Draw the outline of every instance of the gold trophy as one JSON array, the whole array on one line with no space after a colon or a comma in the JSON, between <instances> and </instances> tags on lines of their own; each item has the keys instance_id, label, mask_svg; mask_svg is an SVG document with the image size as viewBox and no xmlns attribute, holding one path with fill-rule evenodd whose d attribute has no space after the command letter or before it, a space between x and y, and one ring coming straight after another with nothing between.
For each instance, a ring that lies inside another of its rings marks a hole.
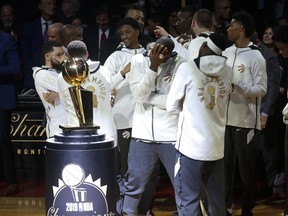
<instances>
[{"instance_id":1,"label":"gold trophy","mask_svg":"<svg viewBox=\"0 0 288 216\"><path fill-rule=\"evenodd\" d=\"M81 58L70 58L66 61L65 61L62 67L62 73L64 80L68 83L72 85L69 89L75 111L78 118L80 127L85 126L93 126L93 99L92 97L93 93L81 87L81 86L86 80L90 74L89 67L85 60Z\"/></svg>"}]
</instances>

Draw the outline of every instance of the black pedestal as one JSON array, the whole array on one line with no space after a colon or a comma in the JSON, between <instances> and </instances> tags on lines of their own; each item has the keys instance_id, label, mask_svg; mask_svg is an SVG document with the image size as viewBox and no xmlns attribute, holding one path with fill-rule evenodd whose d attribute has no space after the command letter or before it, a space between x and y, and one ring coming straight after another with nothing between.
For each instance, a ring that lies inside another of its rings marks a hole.
<instances>
[{"instance_id":1,"label":"black pedestal","mask_svg":"<svg viewBox=\"0 0 288 216\"><path fill-rule=\"evenodd\" d=\"M45 148L45 190L46 198L45 202L47 215L69 216L99 216L116 215L116 184L115 161L115 151L116 147L113 140L109 140L105 139L105 135L96 133L99 127L88 127L76 127L72 128L66 127L62 127L62 133L55 135L55 137L47 140L47 145Z\"/></svg>"}]
</instances>

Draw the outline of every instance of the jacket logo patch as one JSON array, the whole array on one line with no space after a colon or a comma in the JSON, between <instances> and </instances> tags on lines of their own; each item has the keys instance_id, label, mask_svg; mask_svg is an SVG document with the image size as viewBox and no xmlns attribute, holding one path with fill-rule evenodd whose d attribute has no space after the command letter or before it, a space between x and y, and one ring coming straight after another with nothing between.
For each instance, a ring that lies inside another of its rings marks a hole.
<instances>
[{"instance_id":1,"label":"jacket logo patch","mask_svg":"<svg viewBox=\"0 0 288 216\"><path fill-rule=\"evenodd\" d=\"M245 65L242 64L238 66L238 71L241 73L245 72Z\"/></svg>"},{"instance_id":2,"label":"jacket logo patch","mask_svg":"<svg viewBox=\"0 0 288 216\"><path fill-rule=\"evenodd\" d=\"M170 73L166 74L163 78L164 82L171 82L172 78L172 75Z\"/></svg>"},{"instance_id":3,"label":"jacket logo patch","mask_svg":"<svg viewBox=\"0 0 288 216\"><path fill-rule=\"evenodd\" d=\"M207 109L213 110L217 102L217 100L222 100L224 99L226 90L223 81L218 78L208 77L204 77L206 78L202 80L203 87L199 88L198 89L198 95L200 102L204 102Z\"/></svg>"}]
</instances>

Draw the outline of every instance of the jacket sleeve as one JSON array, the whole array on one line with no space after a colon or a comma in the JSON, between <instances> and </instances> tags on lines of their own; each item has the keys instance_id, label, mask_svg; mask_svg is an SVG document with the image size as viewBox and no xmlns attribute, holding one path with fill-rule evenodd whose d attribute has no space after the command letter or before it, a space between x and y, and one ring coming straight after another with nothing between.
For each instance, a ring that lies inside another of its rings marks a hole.
<instances>
[{"instance_id":1,"label":"jacket sleeve","mask_svg":"<svg viewBox=\"0 0 288 216\"><path fill-rule=\"evenodd\" d=\"M168 112L177 113L179 113L182 109L183 103L184 97L185 99L186 88L188 83L188 79L189 75L186 73L187 69L184 68L184 64L183 64L179 66L174 77L170 90L167 97L166 106Z\"/></svg>"},{"instance_id":2,"label":"jacket sleeve","mask_svg":"<svg viewBox=\"0 0 288 216\"><path fill-rule=\"evenodd\" d=\"M133 57L131 61L130 80L130 87L132 94L137 102L139 103L143 103L147 100L151 93L151 92L155 91L155 82L157 74L156 72L152 71L149 67L148 59L141 54L138 54Z\"/></svg>"},{"instance_id":3,"label":"jacket sleeve","mask_svg":"<svg viewBox=\"0 0 288 216\"><path fill-rule=\"evenodd\" d=\"M234 83L234 91L238 93L247 97L262 97L266 94L267 88L267 79L266 66L266 62L261 53L259 51L259 57L257 62L255 62L251 69L250 73L251 77L250 83L241 82L237 83Z\"/></svg>"},{"instance_id":4,"label":"jacket sleeve","mask_svg":"<svg viewBox=\"0 0 288 216\"><path fill-rule=\"evenodd\" d=\"M50 91L57 92L58 94L58 79L50 75L50 73L57 73L54 71L49 71L45 69L37 72L34 77L35 83L35 87L39 85L43 87L42 88L47 90L47 92ZM55 84L56 82L56 86Z\"/></svg>"},{"instance_id":5,"label":"jacket sleeve","mask_svg":"<svg viewBox=\"0 0 288 216\"><path fill-rule=\"evenodd\" d=\"M104 66L108 69L111 82L111 87L110 91L111 91L119 84L125 79L121 74L120 72L122 68L119 68L118 62L117 59L117 54L114 52L107 58L104 64Z\"/></svg>"},{"instance_id":6,"label":"jacket sleeve","mask_svg":"<svg viewBox=\"0 0 288 216\"><path fill-rule=\"evenodd\" d=\"M167 94L164 95L156 94L152 92L148 98L145 103L149 103L149 104L161 109L166 109Z\"/></svg>"}]
</instances>

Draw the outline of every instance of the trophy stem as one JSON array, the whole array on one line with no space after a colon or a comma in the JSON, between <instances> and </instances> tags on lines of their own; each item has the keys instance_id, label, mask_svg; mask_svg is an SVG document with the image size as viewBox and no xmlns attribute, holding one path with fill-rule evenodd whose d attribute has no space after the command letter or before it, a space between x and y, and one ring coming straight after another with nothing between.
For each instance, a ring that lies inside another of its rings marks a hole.
<instances>
[{"instance_id":1,"label":"trophy stem","mask_svg":"<svg viewBox=\"0 0 288 216\"><path fill-rule=\"evenodd\" d=\"M81 91L80 86L76 86L76 94L77 102L81 105L77 107L79 107L80 116L78 117L80 122L79 121L80 126L82 126L86 124L86 120L85 115L82 104L83 104L82 99Z\"/></svg>"},{"instance_id":2,"label":"trophy stem","mask_svg":"<svg viewBox=\"0 0 288 216\"><path fill-rule=\"evenodd\" d=\"M89 126L93 125L93 109L92 92L86 90L81 88L80 86L72 86L74 87L69 87L69 90L71 97L75 110L76 115L79 121L79 125L82 126ZM85 101L85 103L82 102Z\"/></svg>"}]
</instances>

